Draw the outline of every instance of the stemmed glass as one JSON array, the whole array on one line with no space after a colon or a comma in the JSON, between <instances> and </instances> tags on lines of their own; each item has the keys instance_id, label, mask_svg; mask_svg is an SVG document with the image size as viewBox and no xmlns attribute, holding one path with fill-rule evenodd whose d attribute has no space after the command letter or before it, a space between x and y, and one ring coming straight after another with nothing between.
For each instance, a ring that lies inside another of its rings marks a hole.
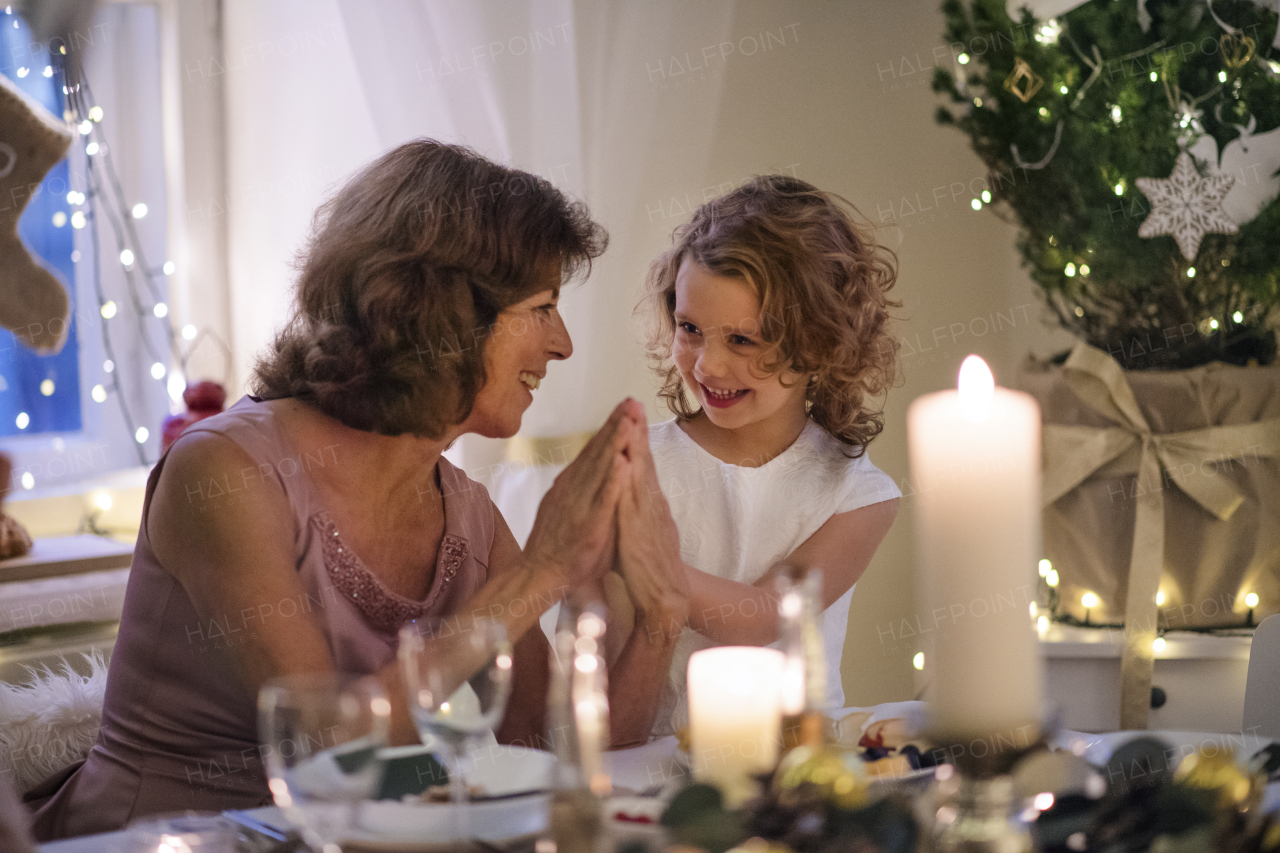
<instances>
[{"instance_id":1,"label":"stemmed glass","mask_svg":"<svg viewBox=\"0 0 1280 853\"><path fill-rule=\"evenodd\" d=\"M325 853L339 853L338 841L350 825L361 802L371 797L380 781L383 767L378 751L387 745L391 704L377 679L334 673L315 673L281 677L268 681L259 692L258 717L263 759L274 800L289 820L299 827L308 846Z\"/></svg>"},{"instance_id":2,"label":"stemmed glass","mask_svg":"<svg viewBox=\"0 0 1280 853\"><path fill-rule=\"evenodd\" d=\"M512 675L512 652L503 624L488 618L452 617L441 619L420 619L406 625L400 630L399 661L407 692L409 709L424 743L433 736L445 746L455 840L460 843L469 836L465 805L468 800L468 748L472 739L494 729L502 719L510 691Z\"/></svg>"}]
</instances>

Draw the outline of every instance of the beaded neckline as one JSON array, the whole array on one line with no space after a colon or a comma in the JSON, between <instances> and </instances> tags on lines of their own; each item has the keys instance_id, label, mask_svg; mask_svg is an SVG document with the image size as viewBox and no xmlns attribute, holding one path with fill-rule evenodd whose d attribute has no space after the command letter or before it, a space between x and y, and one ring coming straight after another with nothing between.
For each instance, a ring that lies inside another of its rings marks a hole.
<instances>
[{"instance_id":1,"label":"beaded neckline","mask_svg":"<svg viewBox=\"0 0 1280 853\"><path fill-rule=\"evenodd\" d=\"M359 609L371 626L386 633L393 633L406 623L429 614L434 604L455 576L469 552L468 539L447 533L442 538L434 579L425 599L417 601L398 594L388 588L342 540L338 528L327 512L322 510L311 516L321 535L321 548L325 567L336 589Z\"/></svg>"}]
</instances>

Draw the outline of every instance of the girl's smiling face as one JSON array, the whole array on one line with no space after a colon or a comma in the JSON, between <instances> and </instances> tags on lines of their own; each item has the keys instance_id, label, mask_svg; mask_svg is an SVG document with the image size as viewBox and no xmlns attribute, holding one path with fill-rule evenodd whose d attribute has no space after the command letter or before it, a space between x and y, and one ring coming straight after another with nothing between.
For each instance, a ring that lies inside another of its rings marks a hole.
<instances>
[{"instance_id":1,"label":"girl's smiling face","mask_svg":"<svg viewBox=\"0 0 1280 853\"><path fill-rule=\"evenodd\" d=\"M674 317L676 328L672 351L673 359L684 383L713 424L724 429L737 429L751 425L772 426L775 421L791 423L804 420L806 385L799 373L784 369L763 377L760 363L769 351L761 336L763 325L760 301L751 286L741 279L713 273L686 257L676 277Z\"/></svg>"}]
</instances>

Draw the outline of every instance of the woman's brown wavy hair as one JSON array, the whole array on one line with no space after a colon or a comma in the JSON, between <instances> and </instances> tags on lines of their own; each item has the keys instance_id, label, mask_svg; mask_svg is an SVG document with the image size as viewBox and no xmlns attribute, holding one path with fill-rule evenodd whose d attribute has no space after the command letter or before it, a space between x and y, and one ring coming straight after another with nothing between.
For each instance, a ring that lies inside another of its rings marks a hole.
<instances>
[{"instance_id":1,"label":"woman's brown wavy hair","mask_svg":"<svg viewBox=\"0 0 1280 853\"><path fill-rule=\"evenodd\" d=\"M653 310L647 345L651 362L663 383L658 395L681 420L695 418L701 411L691 404L672 356L677 273L687 259L715 274L738 278L753 288L761 304L761 337L767 350L758 367L766 376L787 368L812 379L806 393L809 416L828 433L852 448L856 458L883 428L883 401L876 402L895 381L898 344L889 327L889 309L902 305L887 298L897 276L897 255L876 243L870 225L858 225L856 209L846 200L790 176L771 175L755 177L744 185L700 206L689 223L675 229L672 248L652 262L646 282L646 298Z\"/></svg>"},{"instance_id":2,"label":"woman's brown wavy hair","mask_svg":"<svg viewBox=\"0 0 1280 853\"><path fill-rule=\"evenodd\" d=\"M560 265L562 281L587 271L606 246L607 236L582 203L570 200L542 177L494 164L469 149L423 139L401 145L363 169L317 211L308 245L299 258L293 317L256 364L251 389L265 398L298 397L350 427L388 435L411 434L439 439L449 426L465 421L485 380L484 351L500 312L544 288L537 273L549 262Z\"/></svg>"}]
</instances>

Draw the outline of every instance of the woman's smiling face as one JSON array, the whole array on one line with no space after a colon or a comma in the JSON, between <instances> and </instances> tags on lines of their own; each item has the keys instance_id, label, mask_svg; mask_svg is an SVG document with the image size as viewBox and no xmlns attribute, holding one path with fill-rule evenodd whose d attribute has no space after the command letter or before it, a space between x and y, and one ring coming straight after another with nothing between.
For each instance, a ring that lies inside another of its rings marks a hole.
<instances>
[{"instance_id":1,"label":"woman's smiling face","mask_svg":"<svg viewBox=\"0 0 1280 853\"><path fill-rule=\"evenodd\" d=\"M560 269L558 264L546 264L539 274L547 288L501 311L484 350L486 382L476 396L471 413L462 426L460 432L475 432L490 438L509 438L519 431L523 414L533 400L533 394L546 374L548 361L567 359L573 352L572 342L557 307L560 291Z\"/></svg>"},{"instance_id":2,"label":"woman's smiling face","mask_svg":"<svg viewBox=\"0 0 1280 853\"><path fill-rule=\"evenodd\" d=\"M783 369L765 377L759 363L769 353L761 338L762 318L760 301L751 286L739 278L715 274L686 257L676 277L674 318L677 326L671 354L684 383L714 425L730 430L779 418L803 418L806 387L799 374Z\"/></svg>"}]
</instances>

